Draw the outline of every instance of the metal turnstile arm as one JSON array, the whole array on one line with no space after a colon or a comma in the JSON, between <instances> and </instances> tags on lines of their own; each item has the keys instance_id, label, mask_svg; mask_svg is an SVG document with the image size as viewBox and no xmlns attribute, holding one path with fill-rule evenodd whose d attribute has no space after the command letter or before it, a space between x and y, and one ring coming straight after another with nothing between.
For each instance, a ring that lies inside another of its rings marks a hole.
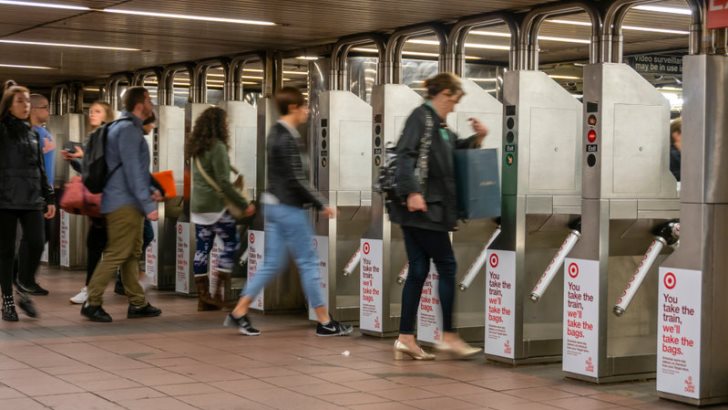
<instances>
[{"instance_id":1,"label":"metal turnstile arm","mask_svg":"<svg viewBox=\"0 0 728 410\"><path fill-rule=\"evenodd\" d=\"M501 227L499 226L493 233L474 262L469 269L467 273L464 278L459 285L460 291L466 291L480 272L487 258L487 252L489 248L501 232Z\"/></svg>"},{"instance_id":2,"label":"metal turnstile arm","mask_svg":"<svg viewBox=\"0 0 728 410\"><path fill-rule=\"evenodd\" d=\"M664 247L670 245L676 244L679 238L679 222L675 221L671 221L658 227L655 231L656 236L643 258L634 274L628 283L626 288L614 307L612 312L617 316L622 316L626 311L649 271Z\"/></svg>"},{"instance_id":3,"label":"metal turnstile arm","mask_svg":"<svg viewBox=\"0 0 728 410\"><path fill-rule=\"evenodd\" d=\"M349 260L345 266L343 270L343 276L350 276L354 271L359 264L361 260L361 248L358 248Z\"/></svg>"},{"instance_id":4,"label":"metal turnstile arm","mask_svg":"<svg viewBox=\"0 0 728 410\"><path fill-rule=\"evenodd\" d=\"M561 268L565 259L577 243L581 236L580 229L580 219L570 225L572 229L557 252L550 262L545 271L541 276L530 294L530 299L535 303L539 301Z\"/></svg>"}]
</instances>

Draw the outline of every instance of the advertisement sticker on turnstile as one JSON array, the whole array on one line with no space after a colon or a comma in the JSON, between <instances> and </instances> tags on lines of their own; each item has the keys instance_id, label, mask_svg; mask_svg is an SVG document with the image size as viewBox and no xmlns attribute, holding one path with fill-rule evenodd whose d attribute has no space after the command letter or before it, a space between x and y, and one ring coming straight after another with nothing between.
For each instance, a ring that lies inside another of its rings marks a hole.
<instances>
[{"instance_id":1,"label":"advertisement sticker on turnstile","mask_svg":"<svg viewBox=\"0 0 728 410\"><path fill-rule=\"evenodd\" d=\"M71 267L70 260L70 219L71 215L60 209L60 267Z\"/></svg>"},{"instance_id":2,"label":"advertisement sticker on turnstile","mask_svg":"<svg viewBox=\"0 0 728 410\"><path fill-rule=\"evenodd\" d=\"M190 223L182 222L177 222L176 259L176 272L175 291L179 293L189 294L190 290L189 287L190 267L190 260L189 256L191 251L190 237Z\"/></svg>"},{"instance_id":3,"label":"advertisement sticker on turnstile","mask_svg":"<svg viewBox=\"0 0 728 410\"><path fill-rule=\"evenodd\" d=\"M361 242L361 254L360 290L361 294L360 299L360 328L373 331L381 331L382 327L382 312L383 307L382 292L383 281L382 258L383 240L362 239Z\"/></svg>"},{"instance_id":4,"label":"advertisement sticker on turnstile","mask_svg":"<svg viewBox=\"0 0 728 410\"><path fill-rule=\"evenodd\" d=\"M563 369L570 372L590 376L598 376L599 364L599 268L599 261L566 258L564 264L565 275L564 286L564 303L565 321L563 329Z\"/></svg>"},{"instance_id":5,"label":"advertisement sticker on turnstile","mask_svg":"<svg viewBox=\"0 0 728 410\"><path fill-rule=\"evenodd\" d=\"M701 296L702 288L696 285L702 283L702 272L695 270L677 269L661 267L659 273L658 341L657 364L658 368L657 391L695 398L699 398L700 379L701 311L702 301Z\"/></svg>"},{"instance_id":6,"label":"advertisement sticker on turnstile","mask_svg":"<svg viewBox=\"0 0 728 410\"><path fill-rule=\"evenodd\" d=\"M158 221L152 221L151 224L153 230L154 238L147 248L144 256L145 266L145 274L152 284L158 284L159 241L158 239L159 233L159 226Z\"/></svg>"},{"instance_id":7,"label":"advertisement sticker on turnstile","mask_svg":"<svg viewBox=\"0 0 728 410\"><path fill-rule=\"evenodd\" d=\"M515 286L516 275L515 262L516 255L514 251L489 250L487 254L486 273L486 306L485 353L514 358L515 328L516 291Z\"/></svg>"},{"instance_id":8,"label":"advertisement sticker on turnstile","mask_svg":"<svg viewBox=\"0 0 728 410\"><path fill-rule=\"evenodd\" d=\"M258 230L248 230L248 281L251 281L255 276L258 269L262 264L264 259L265 243L265 232ZM251 309L260 311L264 311L264 290L261 290L250 305Z\"/></svg>"}]
</instances>

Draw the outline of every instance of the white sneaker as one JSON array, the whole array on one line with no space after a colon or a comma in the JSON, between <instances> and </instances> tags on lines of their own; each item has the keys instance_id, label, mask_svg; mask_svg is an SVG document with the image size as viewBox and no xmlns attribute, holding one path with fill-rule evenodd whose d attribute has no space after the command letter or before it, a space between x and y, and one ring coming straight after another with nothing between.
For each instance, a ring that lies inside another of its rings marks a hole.
<instances>
[{"instance_id":1,"label":"white sneaker","mask_svg":"<svg viewBox=\"0 0 728 410\"><path fill-rule=\"evenodd\" d=\"M70 303L75 304L82 304L86 302L88 297L88 294L87 287L83 287L79 293L71 298L70 299Z\"/></svg>"}]
</instances>

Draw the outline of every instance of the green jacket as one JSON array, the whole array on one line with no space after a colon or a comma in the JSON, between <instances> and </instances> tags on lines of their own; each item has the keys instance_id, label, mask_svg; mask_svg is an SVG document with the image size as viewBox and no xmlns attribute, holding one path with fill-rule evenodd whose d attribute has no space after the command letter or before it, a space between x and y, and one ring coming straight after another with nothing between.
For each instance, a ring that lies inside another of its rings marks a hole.
<instances>
[{"instance_id":1,"label":"green jacket","mask_svg":"<svg viewBox=\"0 0 728 410\"><path fill-rule=\"evenodd\" d=\"M233 202L242 209L247 208L248 204L244 197L235 189L230 181L230 177L231 171L227 148L221 141L217 141L212 147L200 155L199 159L202 166L205 171L218 185L222 190L226 198ZM209 213L222 211L225 206L223 199L207 182L198 169L196 163L195 158L192 158L191 169L192 167L193 188L191 196L191 212L198 213Z\"/></svg>"}]
</instances>

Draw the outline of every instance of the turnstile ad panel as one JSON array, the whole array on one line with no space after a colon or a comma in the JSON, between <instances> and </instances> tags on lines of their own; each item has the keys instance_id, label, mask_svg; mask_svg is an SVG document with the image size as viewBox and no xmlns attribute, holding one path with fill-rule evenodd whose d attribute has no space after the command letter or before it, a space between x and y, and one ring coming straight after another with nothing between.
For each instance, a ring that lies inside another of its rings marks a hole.
<instances>
[{"instance_id":1,"label":"turnstile ad panel","mask_svg":"<svg viewBox=\"0 0 728 410\"><path fill-rule=\"evenodd\" d=\"M658 225L678 216L677 184L669 171L669 103L653 86L627 65L605 63L586 66L584 70L584 113L585 133L582 140L583 176L582 237L565 261L564 292L568 295L564 302L564 316L571 319L564 327L563 368L567 376L593 382L604 382L652 377L655 373L657 325L657 267L671 248L665 247L626 312L620 317L611 314L613 304L618 300L654 238L652 231Z\"/></svg>"},{"instance_id":2,"label":"turnstile ad panel","mask_svg":"<svg viewBox=\"0 0 728 410\"><path fill-rule=\"evenodd\" d=\"M53 221L50 232L51 237L47 238L48 254L48 262L53 265L58 265L65 269L78 269L86 266L86 238L88 225L86 216L69 214L57 207L58 211ZM68 141L81 143L85 142L85 120L83 114L67 113L68 114L50 116L46 127L53 137L56 143L53 187L56 191L56 197L59 202L66 183L72 175L77 175L68 162L62 159L60 152Z\"/></svg>"},{"instance_id":3,"label":"turnstile ad panel","mask_svg":"<svg viewBox=\"0 0 728 410\"><path fill-rule=\"evenodd\" d=\"M464 139L474 134L469 119L476 118L488 127L489 133L484 142L482 148L492 148L497 150L499 159L501 157L503 104L471 80L463 79L462 84L465 94L453 112L447 116L447 126ZM485 299L483 291L485 287L485 275L479 275L465 292L456 294L453 318L456 331L468 342L483 342ZM452 234L453 247L458 265L456 281L460 282L478 258L493 233L497 228L497 224L490 219L468 221L459 225L459 230ZM438 295L439 281L435 268L425 284L418 314L418 340L429 343L438 343L442 336L442 321L440 300Z\"/></svg>"},{"instance_id":4,"label":"turnstile ad panel","mask_svg":"<svg viewBox=\"0 0 728 410\"><path fill-rule=\"evenodd\" d=\"M728 192L726 180L728 163L725 159L728 154L728 126L724 107L728 99L728 57L715 55L684 56L684 97L687 102L683 112L683 130L686 137L682 152L683 166L681 172L681 245L659 268L657 360L657 390L661 397L699 406L728 402L728 385L724 382L728 376L728 353L725 348L728 330L723 324L728 302L724 293L728 286L728 278L725 274L728 264L725 233L728 229Z\"/></svg>"},{"instance_id":5,"label":"turnstile ad panel","mask_svg":"<svg viewBox=\"0 0 728 410\"><path fill-rule=\"evenodd\" d=\"M381 337L394 334L398 331L401 306L401 287L398 283L398 274L408 265L400 228L390 223L381 194L374 192L372 196L371 220L366 233L361 240L360 287L360 329L363 334ZM406 85L398 84L375 85L372 92L373 130L369 137L372 142L372 161L370 165L371 174L370 185L376 183L380 166L386 161L386 147L397 142L412 111L423 103L422 97Z\"/></svg>"},{"instance_id":6,"label":"turnstile ad panel","mask_svg":"<svg viewBox=\"0 0 728 410\"><path fill-rule=\"evenodd\" d=\"M530 299L530 292L557 253L570 231L567 225L580 214L582 104L556 82L540 71L516 71L504 74L504 94L502 184L503 190L502 211L502 232L491 247L486 263L487 283L485 288L487 303L485 354L489 359L513 364L556 361L560 359L561 351L562 304L563 297L561 280L558 276L536 305Z\"/></svg>"},{"instance_id":7,"label":"turnstile ad panel","mask_svg":"<svg viewBox=\"0 0 728 410\"><path fill-rule=\"evenodd\" d=\"M314 136L314 186L326 197L331 205L337 208L338 214L335 219L328 219L314 214L316 231L315 244L321 260L322 288L325 292L329 309L338 320L358 322L359 318L359 277L355 274L344 277L343 273L346 263L359 251L360 241L369 226L371 209L372 113L371 106L349 91L327 91L319 95L320 115L315 119ZM313 321L316 317L311 308L309 316Z\"/></svg>"}]
</instances>

